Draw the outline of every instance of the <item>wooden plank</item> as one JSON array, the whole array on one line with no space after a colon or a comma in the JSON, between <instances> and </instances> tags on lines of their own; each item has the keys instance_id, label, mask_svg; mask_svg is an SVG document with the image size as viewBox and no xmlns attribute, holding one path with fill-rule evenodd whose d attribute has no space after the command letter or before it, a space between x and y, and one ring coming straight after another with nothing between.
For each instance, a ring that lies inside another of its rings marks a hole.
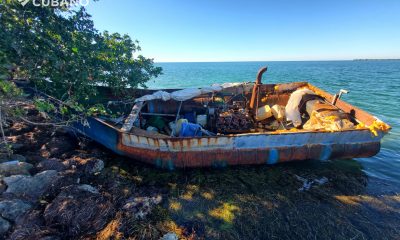
<instances>
[{"instance_id":1,"label":"wooden plank","mask_svg":"<svg viewBox=\"0 0 400 240\"><path fill-rule=\"evenodd\" d=\"M140 112L144 105L144 102L137 102L133 107L131 112L127 118L126 119L121 129L124 132L129 132L132 128L134 123L138 117Z\"/></svg>"}]
</instances>

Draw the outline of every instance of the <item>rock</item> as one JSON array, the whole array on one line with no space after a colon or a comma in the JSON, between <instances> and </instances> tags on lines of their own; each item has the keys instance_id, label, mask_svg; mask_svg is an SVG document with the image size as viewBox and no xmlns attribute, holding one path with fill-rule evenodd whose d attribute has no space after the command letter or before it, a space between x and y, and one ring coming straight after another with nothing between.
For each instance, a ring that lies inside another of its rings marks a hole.
<instances>
[{"instance_id":1,"label":"rock","mask_svg":"<svg viewBox=\"0 0 400 240\"><path fill-rule=\"evenodd\" d=\"M11 145L11 146L13 150L20 150L26 145L18 143L14 143L12 144Z\"/></svg>"},{"instance_id":2,"label":"rock","mask_svg":"<svg viewBox=\"0 0 400 240\"><path fill-rule=\"evenodd\" d=\"M1 217L0 218L0 236L4 236L9 230L11 226L11 224L6 220Z\"/></svg>"},{"instance_id":3,"label":"rock","mask_svg":"<svg viewBox=\"0 0 400 240\"><path fill-rule=\"evenodd\" d=\"M11 157L11 159L15 161L26 162L26 157L23 156L18 154L13 154Z\"/></svg>"},{"instance_id":4,"label":"rock","mask_svg":"<svg viewBox=\"0 0 400 240\"><path fill-rule=\"evenodd\" d=\"M62 191L46 208L43 215L47 224L53 226L58 226L66 231L66 238L75 238L83 233L88 234L92 234L97 232L104 228L108 222L110 218L114 215L115 211L109 195L105 194L93 193L95 192L87 190L92 188L86 186L84 187L75 185L63 189Z\"/></svg>"},{"instance_id":5,"label":"rock","mask_svg":"<svg viewBox=\"0 0 400 240\"><path fill-rule=\"evenodd\" d=\"M46 236L40 239L41 240L58 240L62 239L58 236Z\"/></svg>"},{"instance_id":6,"label":"rock","mask_svg":"<svg viewBox=\"0 0 400 240\"><path fill-rule=\"evenodd\" d=\"M13 200L4 200L0 202L0 215L4 218L8 220L15 221L17 217L21 216L32 208L32 205L21 200L17 199Z\"/></svg>"},{"instance_id":7,"label":"rock","mask_svg":"<svg viewBox=\"0 0 400 240\"><path fill-rule=\"evenodd\" d=\"M0 195L5 191L6 191L7 186L1 178L0 183Z\"/></svg>"},{"instance_id":8,"label":"rock","mask_svg":"<svg viewBox=\"0 0 400 240\"><path fill-rule=\"evenodd\" d=\"M16 196L22 197L26 197L32 199L37 199L43 195L58 178L56 170L50 170L39 173L32 177L30 176L16 175L4 178L4 182L6 183L8 187L5 193L10 193Z\"/></svg>"},{"instance_id":9,"label":"rock","mask_svg":"<svg viewBox=\"0 0 400 240\"><path fill-rule=\"evenodd\" d=\"M178 240L179 238L177 235L177 234L171 232L166 234L159 240Z\"/></svg>"},{"instance_id":10,"label":"rock","mask_svg":"<svg viewBox=\"0 0 400 240\"><path fill-rule=\"evenodd\" d=\"M43 161L47 160L47 158L44 158L44 157L32 154L33 155L27 155L27 157L26 157L28 162L33 164L37 164Z\"/></svg>"},{"instance_id":11,"label":"rock","mask_svg":"<svg viewBox=\"0 0 400 240\"><path fill-rule=\"evenodd\" d=\"M144 219L152 210L154 206L160 204L162 200L162 196L159 196L155 197L140 197L132 198L128 199L123 207L123 209L130 213L132 215L136 218L140 219Z\"/></svg>"},{"instance_id":12,"label":"rock","mask_svg":"<svg viewBox=\"0 0 400 240\"><path fill-rule=\"evenodd\" d=\"M84 184L80 185L77 188L80 190L82 190L90 192L94 194L99 194L99 191L94 187L90 185Z\"/></svg>"},{"instance_id":13,"label":"rock","mask_svg":"<svg viewBox=\"0 0 400 240\"><path fill-rule=\"evenodd\" d=\"M104 162L102 160L98 159L93 159L95 160L88 161L88 163L86 164L84 172L89 174L93 174L101 172L104 168Z\"/></svg>"},{"instance_id":14,"label":"rock","mask_svg":"<svg viewBox=\"0 0 400 240\"><path fill-rule=\"evenodd\" d=\"M18 154L14 154L10 156L9 155L5 153L1 153L0 156L0 163L12 161L15 161L26 162L26 158L23 156Z\"/></svg>"},{"instance_id":15,"label":"rock","mask_svg":"<svg viewBox=\"0 0 400 240\"><path fill-rule=\"evenodd\" d=\"M10 162L6 162L0 163L0 175L6 176L7 177L13 175L30 175L29 171L33 168L33 165L25 162L15 161L8 161Z\"/></svg>"},{"instance_id":16,"label":"rock","mask_svg":"<svg viewBox=\"0 0 400 240\"><path fill-rule=\"evenodd\" d=\"M67 166L62 163L59 159L53 158L51 159L47 159L42 161L38 164L37 164L36 168L40 171L52 170L59 171L57 172L63 171L67 169Z\"/></svg>"}]
</instances>

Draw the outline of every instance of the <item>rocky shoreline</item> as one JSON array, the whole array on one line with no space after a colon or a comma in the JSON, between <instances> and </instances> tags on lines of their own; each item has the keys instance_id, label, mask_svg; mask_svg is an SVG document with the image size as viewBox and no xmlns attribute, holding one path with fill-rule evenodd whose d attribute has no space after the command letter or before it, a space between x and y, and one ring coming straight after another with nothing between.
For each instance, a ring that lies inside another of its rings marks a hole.
<instances>
[{"instance_id":1,"label":"rocky shoreline","mask_svg":"<svg viewBox=\"0 0 400 240\"><path fill-rule=\"evenodd\" d=\"M105 164L101 157L105 154L96 146L87 146L69 133L65 130L48 127L33 126L22 122L10 122L6 132L16 154L9 156L5 153L0 154L0 237L12 239L67 239L94 236L102 230L116 214L122 215L127 219L143 219L149 214L154 206L160 204L162 199L161 195L140 197L133 194L134 185L121 187L122 182L117 178L107 178L111 169L105 170ZM34 108L30 107L27 112L31 120L37 122L46 122Z\"/></svg>"},{"instance_id":2,"label":"rocky shoreline","mask_svg":"<svg viewBox=\"0 0 400 240\"><path fill-rule=\"evenodd\" d=\"M11 157L4 153L0 153L0 239L170 239L260 239L265 238L294 239L326 238L331 239L375 239L381 237L392 239L400 236L400 192L388 192L380 195L368 193L368 179L359 164L353 160L329 162L312 162L284 164L273 166L242 167L223 169L192 169L170 172L153 168L116 155L96 144L72 135L67 131L46 126L34 126L20 122L10 122L5 130L14 152ZM34 122L47 122L33 107L27 107L29 119Z\"/></svg>"}]
</instances>

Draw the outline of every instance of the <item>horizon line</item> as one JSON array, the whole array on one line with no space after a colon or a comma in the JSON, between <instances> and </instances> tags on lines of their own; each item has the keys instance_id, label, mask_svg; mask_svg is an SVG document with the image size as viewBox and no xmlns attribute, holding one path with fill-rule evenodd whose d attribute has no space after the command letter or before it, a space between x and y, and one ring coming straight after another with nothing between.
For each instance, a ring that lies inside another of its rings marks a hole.
<instances>
[{"instance_id":1,"label":"horizon line","mask_svg":"<svg viewBox=\"0 0 400 240\"><path fill-rule=\"evenodd\" d=\"M235 62L315 62L320 61L318 62L325 61L323 62L333 61L396 61L400 60L400 58L357 58L353 59L332 59L312 60L230 60L210 61L154 61L154 63L213 63L230 62L234 63Z\"/></svg>"}]
</instances>

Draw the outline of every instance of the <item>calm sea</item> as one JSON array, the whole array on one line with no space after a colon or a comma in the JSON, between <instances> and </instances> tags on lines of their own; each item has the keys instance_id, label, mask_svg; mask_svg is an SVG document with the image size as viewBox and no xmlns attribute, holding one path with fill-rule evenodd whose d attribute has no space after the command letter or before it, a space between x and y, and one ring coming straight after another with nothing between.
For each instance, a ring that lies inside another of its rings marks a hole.
<instances>
[{"instance_id":1,"label":"calm sea","mask_svg":"<svg viewBox=\"0 0 400 240\"><path fill-rule=\"evenodd\" d=\"M400 183L400 61L384 61L321 61L287 62L230 62L196 63L158 63L163 69L164 74L148 84L149 88L179 88L207 86L214 83L235 82L254 81L257 71L263 66L268 66L269 68L263 79L263 83L279 83L297 81L307 81L333 94L342 88L351 91L343 99L371 113L391 125L393 129L383 140L380 153L374 157L361 159L357 159L362 165L365 171L369 176L396 183Z\"/></svg>"}]
</instances>

